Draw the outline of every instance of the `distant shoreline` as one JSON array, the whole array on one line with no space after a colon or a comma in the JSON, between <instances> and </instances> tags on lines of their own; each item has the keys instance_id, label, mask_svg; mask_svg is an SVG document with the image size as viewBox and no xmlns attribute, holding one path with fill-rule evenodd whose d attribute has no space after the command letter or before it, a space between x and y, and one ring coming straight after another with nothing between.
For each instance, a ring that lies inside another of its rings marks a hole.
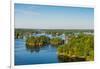
<instances>
[{"instance_id":1,"label":"distant shoreline","mask_svg":"<svg viewBox=\"0 0 100 69\"><path fill-rule=\"evenodd\" d=\"M53 28L49 29L38 29L26 28L13 28L16 30L95 30L93 29L51 29Z\"/></svg>"}]
</instances>

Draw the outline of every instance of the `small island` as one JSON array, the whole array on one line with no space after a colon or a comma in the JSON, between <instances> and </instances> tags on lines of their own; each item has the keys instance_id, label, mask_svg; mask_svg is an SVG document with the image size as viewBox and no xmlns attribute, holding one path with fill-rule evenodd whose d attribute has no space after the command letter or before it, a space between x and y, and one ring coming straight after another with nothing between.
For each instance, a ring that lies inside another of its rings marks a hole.
<instances>
[{"instance_id":1,"label":"small island","mask_svg":"<svg viewBox=\"0 0 100 69\"><path fill-rule=\"evenodd\" d=\"M31 46L40 46L47 45L48 44L50 39L48 38L50 37L42 36L38 36L40 37L34 36L27 38L26 43L26 45Z\"/></svg>"},{"instance_id":2,"label":"small island","mask_svg":"<svg viewBox=\"0 0 100 69\"><path fill-rule=\"evenodd\" d=\"M31 46L43 46L49 44L56 45L60 45L64 44L64 40L62 40L62 39L58 37L50 38L44 35L40 36L32 36L28 38L27 37L26 44L26 45Z\"/></svg>"}]
</instances>

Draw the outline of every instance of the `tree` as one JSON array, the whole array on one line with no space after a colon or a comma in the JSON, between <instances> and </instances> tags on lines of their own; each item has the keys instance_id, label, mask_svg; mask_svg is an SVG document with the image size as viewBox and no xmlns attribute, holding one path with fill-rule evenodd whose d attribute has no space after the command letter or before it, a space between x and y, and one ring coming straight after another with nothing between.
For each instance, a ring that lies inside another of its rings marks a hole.
<instances>
[{"instance_id":1,"label":"tree","mask_svg":"<svg viewBox=\"0 0 100 69\"><path fill-rule=\"evenodd\" d=\"M60 45L64 42L63 41L61 38L57 37L53 38L50 40L50 42L53 46L54 45Z\"/></svg>"}]
</instances>

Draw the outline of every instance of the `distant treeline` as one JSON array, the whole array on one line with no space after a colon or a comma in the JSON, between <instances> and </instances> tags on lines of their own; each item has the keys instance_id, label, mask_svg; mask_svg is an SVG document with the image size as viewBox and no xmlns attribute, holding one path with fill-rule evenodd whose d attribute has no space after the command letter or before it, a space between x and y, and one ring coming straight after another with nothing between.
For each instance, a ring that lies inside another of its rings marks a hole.
<instances>
[{"instance_id":1,"label":"distant treeline","mask_svg":"<svg viewBox=\"0 0 100 69\"><path fill-rule=\"evenodd\" d=\"M35 34L40 33L46 32L44 33L48 34L53 34L51 35L59 34L57 35L64 34L66 35L71 34L85 32L89 32L93 33L95 31L92 29L16 29L15 27L15 38L18 38L19 35L21 39L22 37L23 39L23 35L28 34L37 33Z\"/></svg>"},{"instance_id":2,"label":"distant treeline","mask_svg":"<svg viewBox=\"0 0 100 69\"><path fill-rule=\"evenodd\" d=\"M22 33L27 32L42 32L43 31L48 33L51 32L56 32L62 33L66 32L64 33L69 32L89 32L93 33L95 31L92 29L15 29L15 32L24 32Z\"/></svg>"}]
</instances>

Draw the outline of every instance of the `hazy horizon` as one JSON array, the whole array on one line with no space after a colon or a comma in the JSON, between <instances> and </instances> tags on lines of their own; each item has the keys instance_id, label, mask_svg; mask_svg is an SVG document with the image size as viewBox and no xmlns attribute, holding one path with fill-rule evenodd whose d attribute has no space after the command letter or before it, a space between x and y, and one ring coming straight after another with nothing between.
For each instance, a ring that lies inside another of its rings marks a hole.
<instances>
[{"instance_id":1,"label":"hazy horizon","mask_svg":"<svg viewBox=\"0 0 100 69\"><path fill-rule=\"evenodd\" d=\"M15 28L18 29L90 29L90 30L94 29L94 9L92 8L85 8L77 7L57 6L40 5L25 4L15 4Z\"/></svg>"},{"instance_id":2,"label":"hazy horizon","mask_svg":"<svg viewBox=\"0 0 100 69\"><path fill-rule=\"evenodd\" d=\"M94 28L88 29L87 28L84 28L84 29L75 28L74 30L94 30ZM41 29L41 28L15 28L15 29ZM51 29L52 30L52 29L60 29L60 28L42 28L42 29ZM65 29L64 30L71 30L71 28L69 29L69 28ZM61 30L63 30L63 28L61 28ZM73 30L73 29L72 30Z\"/></svg>"}]
</instances>

